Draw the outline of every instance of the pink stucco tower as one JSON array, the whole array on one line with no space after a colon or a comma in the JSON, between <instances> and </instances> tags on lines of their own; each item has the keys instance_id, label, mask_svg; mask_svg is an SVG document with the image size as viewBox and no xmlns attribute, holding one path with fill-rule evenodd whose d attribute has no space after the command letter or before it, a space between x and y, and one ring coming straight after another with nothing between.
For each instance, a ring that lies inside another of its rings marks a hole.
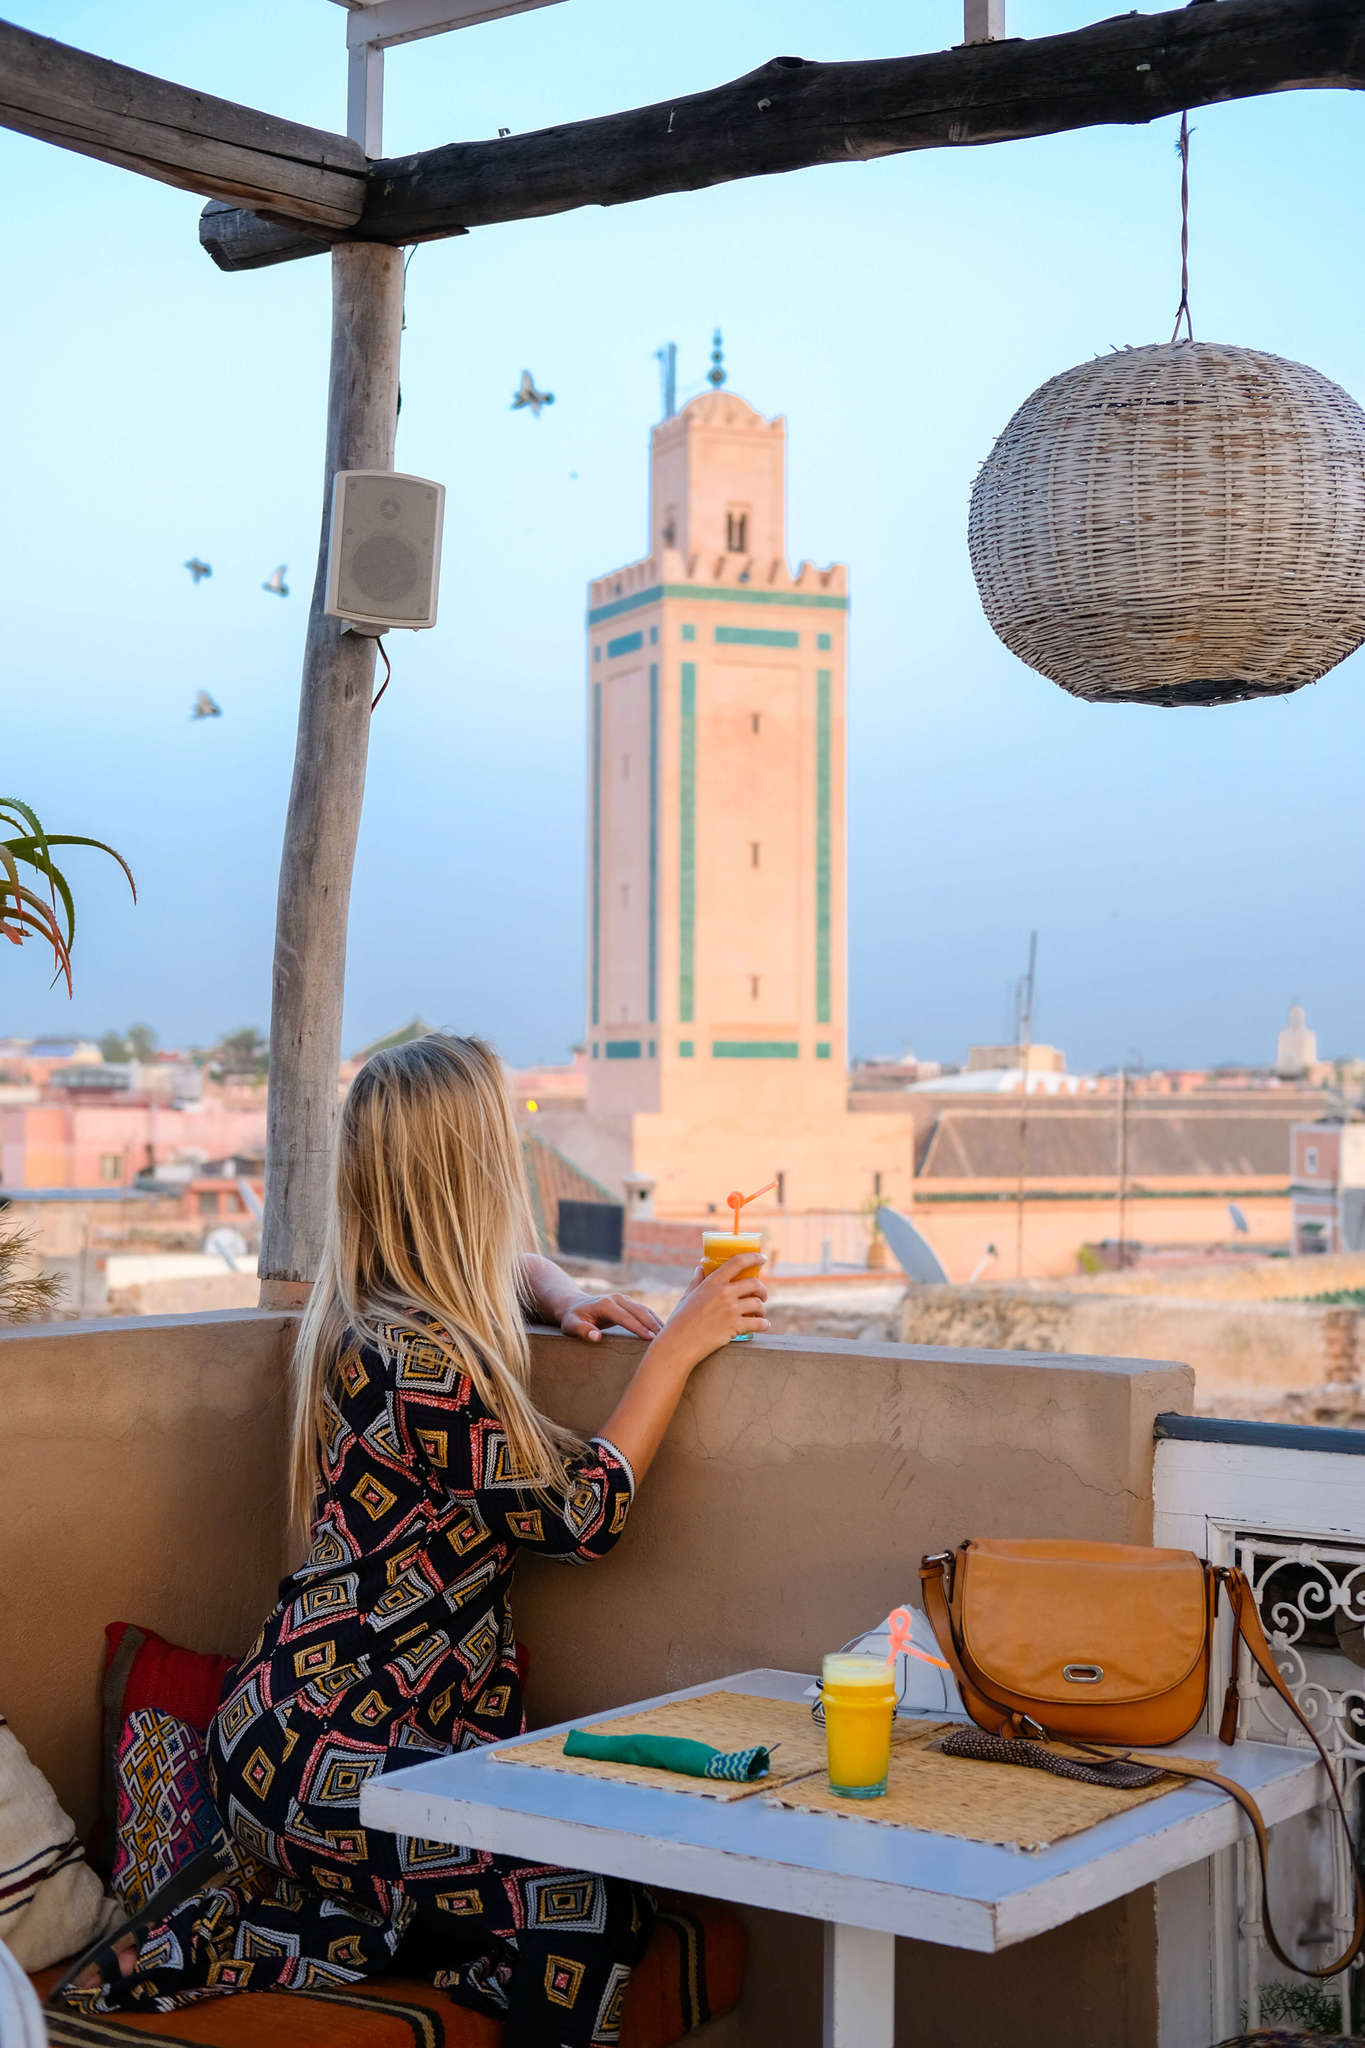
<instances>
[{"instance_id":1,"label":"pink stucco tower","mask_svg":"<svg viewBox=\"0 0 1365 2048\"><path fill-rule=\"evenodd\" d=\"M590 585L587 1024L590 1117L630 1131L635 1169L657 1179L660 1212L681 1211L783 1173L783 1200L842 1206L871 1194L876 1166L887 1119L846 1116L845 706L847 569L787 566L784 420L767 420L731 391L715 388L652 430L649 556ZM854 1147L874 1163L851 1177L837 1166L834 1124L865 1126Z\"/></svg>"}]
</instances>

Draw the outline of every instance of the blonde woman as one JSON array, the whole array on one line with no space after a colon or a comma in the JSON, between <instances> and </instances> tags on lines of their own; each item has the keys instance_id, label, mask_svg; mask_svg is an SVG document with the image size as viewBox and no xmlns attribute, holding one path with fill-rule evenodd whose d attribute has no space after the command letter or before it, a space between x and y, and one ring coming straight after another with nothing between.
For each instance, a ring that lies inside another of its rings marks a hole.
<instances>
[{"instance_id":1,"label":"blonde woman","mask_svg":"<svg viewBox=\"0 0 1365 2048\"><path fill-rule=\"evenodd\" d=\"M579 1873L573 1912L565 1917L563 1875L467 1849L381 1834L359 1825L360 1788L386 1769L519 1732L524 1723L509 1598L520 1549L586 1562L612 1549L695 1365L741 1332L765 1330L763 1284L736 1260L690 1288L666 1325L621 1296L590 1304L557 1268L524 1252L533 1235L517 1135L497 1057L477 1039L433 1036L373 1056L355 1079L343 1109L327 1245L294 1359L292 1503L311 1528L310 1550L227 1685L208 1743L216 1806L242 1868L148 1927L117 1955L105 1952L67 1998L87 2010L164 2009L219 1991L333 1986L385 1969L406 1939L456 2000L503 2019L506 2048L566 2048L616 2041L626 1982L648 1938L652 1911L646 1893L625 1881ZM602 1431L586 1444L538 1411L530 1395L525 1310L551 1315L590 1340L618 1320L653 1338Z\"/></svg>"}]
</instances>

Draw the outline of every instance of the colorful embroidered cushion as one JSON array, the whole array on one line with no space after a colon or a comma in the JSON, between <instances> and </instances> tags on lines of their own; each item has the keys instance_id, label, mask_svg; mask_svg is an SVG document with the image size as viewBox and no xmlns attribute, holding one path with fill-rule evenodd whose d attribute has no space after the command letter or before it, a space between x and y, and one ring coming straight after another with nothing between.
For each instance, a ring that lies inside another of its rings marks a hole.
<instances>
[{"instance_id":1,"label":"colorful embroidered cushion","mask_svg":"<svg viewBox=\"0 0 1365 2048\"><path fill-rule=\"evenodd\" d=\"M56 2009L46 2014L51 2048L131 2048L169 2039L183 2048L499 2048L502 2028L489 2018L458 2007L429 1984L395 1976L375 1979L354 1991L268 1992L206 2000L166 2015L79 2017ZM732 2009L740 2001L746 1942L743 1926L726 1907L708 1900L665 1898L651 1943L629 1986L619 2048L669 2048L696 2027ZM40 1994L52 1978L38 1979Z\"/></svg>"},{"instance_id":2,"label":"colorful embroidered cushion","mask_svg":"<svg viewBox=\"0 0 1365 2048\"><path fill-rule=\"evenodd\" d=\"M217 1709L226 1677L235 1660L229 1655L191 1651L156 1634L127 1623L113 1623L106 1626L105 1708L119 1728L134 1708L149 1707L170 1713L205 1734Z\"/></svg>"},{"instance_id":3,"label":"colorful embroidered cushion","mask_svg":"<svg viewBox=\"0 0 1365 2048\"><path fill-rule=\"evenodd\" d=\"M172 1643L156 1633L120 1621L106 1626L101 1811L90 1849L95 1867L108 1871L117 1827L117 1758L128 1715L145 1707L170 1714L202 1734L206 1733L221 1698L225 1680L235 1661L232 1656L192 1651ZM530 1668L529 1650L518 1642L515 1653L521 1682L525 1688Z\"/></svg>"},{"instance_id":4,"label":"colorful embroidered cushion","mask_svg":"<svg viewBox=\"0 0 1365 2048\"><path fill-rule=\"evenodd\" d=\"M131 1913L136 1913L189 1862L213 1845L222 1830L209 1785L203 1736L182 1719L144 1707L129 1714L115 1760L116 1824L112 1888Z\"/></svg>"},{"instance_id":5,"label":"colorful embroidered cushion","mask_svg":"<svg viewBox=\"0 0 1365 2048\"><path fill-rule=\"evenodd\" d=\"M154 1709L173 1716L201 1734L206 1733L219 1701L225 1679L235 1660L230 1656L196 1652L171 1643L154 1632L121 1622L106 1626L106 1656L103 1697L102 1799L100 1821L92 1848L92 1860L106 1870L112 1858L117 1824L117 1779L118 1753L128 1715L139 1709Z\"/></svg>"}]
</instances>

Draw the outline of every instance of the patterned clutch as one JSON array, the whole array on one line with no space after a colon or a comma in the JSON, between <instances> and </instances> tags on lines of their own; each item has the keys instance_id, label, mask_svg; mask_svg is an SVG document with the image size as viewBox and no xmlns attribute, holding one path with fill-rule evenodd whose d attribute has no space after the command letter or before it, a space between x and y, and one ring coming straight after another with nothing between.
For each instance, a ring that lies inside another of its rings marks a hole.
<instances>
[{"instance_id":1,"label":"patterned clutch","mask_svg":"<svg viewBox=\"0 0 1365 2048\"><path fill-rule=\"evenodd\" d=\"M1059 1751L1036 1741L1021 1739L1008 1740L973 1727L960 1729L943 1740L939 1746L944 1755L1037 1768L1067 1779L1125 1790L1141 1790L1155 1784L1164 1774L1160 1769L1117 1759L1091 1759Z\"/></svg>"}]
</instances>

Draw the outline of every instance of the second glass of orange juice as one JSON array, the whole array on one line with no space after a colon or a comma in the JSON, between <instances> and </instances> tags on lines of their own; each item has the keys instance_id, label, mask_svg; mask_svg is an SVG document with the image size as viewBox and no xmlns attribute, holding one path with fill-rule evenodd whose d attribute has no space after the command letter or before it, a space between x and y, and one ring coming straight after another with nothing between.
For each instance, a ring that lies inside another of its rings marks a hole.
<instances>
[{"instance_id":1,"label":"second glass of orange juice","mask_svg":"<svg viewBox=\"0 0 1365 2048\"><path fill-rule=\"evenodd\" d=\"M730 1259L745 1252L761 1255L764 1247L764 1237L761 1229L746 1232L706 1231L702 1237L702 1272L707 1277ZM731 1341L738 1342L752 1341L752 1332L742 1332ZM746 1272L759 1270L756 1263L753 1268L745 1268Z\"/></svg>"}]
</instances>

